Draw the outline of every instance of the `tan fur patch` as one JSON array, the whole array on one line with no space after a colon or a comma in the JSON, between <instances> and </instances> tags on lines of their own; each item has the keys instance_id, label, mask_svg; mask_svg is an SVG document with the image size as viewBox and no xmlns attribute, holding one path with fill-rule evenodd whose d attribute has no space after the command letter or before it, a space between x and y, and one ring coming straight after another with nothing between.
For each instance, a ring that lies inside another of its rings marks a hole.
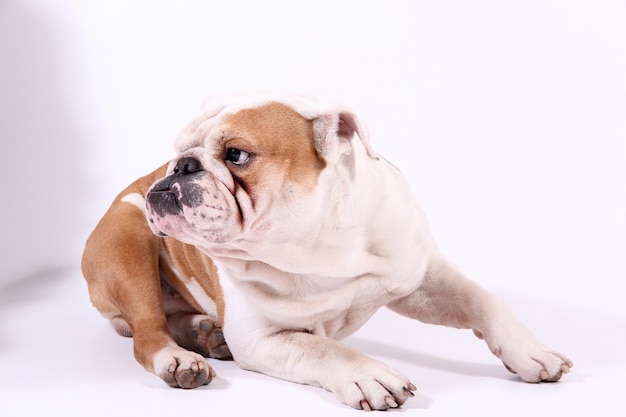
<instances>
[{"instance_id":1,"label":"tan fur patch","mask_svg":"<svg viewBox=\"0 0 626 417\"><path fill-rule=\"evenodd\" d=\"M216 306L218 319L223 323L224 311L224 304L223 295L218 278L217 268L209 257L203 254L194 247L171 238L162 238L163 249L161 253L161 267L171 286L196 310L208 314L215 314L211 311L205 311L205 306L201 305L191 292L189 286L192 283L200 286Z\"/></svg>"},{"instance_id":2,"label":"tan fur patch","mask_svg":"<svg viewBox=\"0 0 626 417\"><path fill-rule=\"evenodd\" d=\"M238 148L253 155L250 163L242 167L231 166L232 173L244 186L249 193L254 197L256 187L262 185L264 189L280 187L289 182L299 184L305 192L312 191L316 186L319 175L326 163L318 154L314 146L312 122L306 119L290 107L280 103L274 102L257 108L245 109L227 117L222 125L221 137L219 141L219 152L224 152L229 148ZM223 159L223 155L215 155L219 159Z\"/></svg>"}]
</instances>

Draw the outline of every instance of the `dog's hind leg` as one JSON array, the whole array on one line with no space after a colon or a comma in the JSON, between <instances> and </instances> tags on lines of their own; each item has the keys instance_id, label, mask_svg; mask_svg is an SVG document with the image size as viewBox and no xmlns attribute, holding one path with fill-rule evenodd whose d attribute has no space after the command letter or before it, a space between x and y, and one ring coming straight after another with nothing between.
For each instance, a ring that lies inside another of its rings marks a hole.
<instances>
[{"instance_id":1,"label":"dog's hind leg","mask_svg":"<svg viewBox=\"0 0 626 417\"><path fill-rule=\"evenodd\" d=\"M132 337L132 332L130 327L127 321L123 317L119 316L116 316L111 319L111 323L114 329L120 336L127 337Z\"/></svg>"}]
</instances>

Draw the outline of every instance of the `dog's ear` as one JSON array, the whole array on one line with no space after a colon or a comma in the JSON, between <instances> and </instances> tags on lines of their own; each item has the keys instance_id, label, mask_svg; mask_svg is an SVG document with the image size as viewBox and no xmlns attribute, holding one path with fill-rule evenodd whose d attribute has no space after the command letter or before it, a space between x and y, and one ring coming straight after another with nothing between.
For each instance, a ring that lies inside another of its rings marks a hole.
<instances>
[{"instance_id":1,"label":"dog's ear","mask_svg":"<svg viewBox=\"0 0 626 417\"><path fill-rule=\"evenodd\" d=\"M330 161L337 161L344 155L348 155L352 152L353 146L353 141L355 134L359 137L369 157L373 159L379 159L378 155L371 146L369 140L369 132L367 128L357 117L354 113L346 109L339 109L335 111L325 112L313 118L313 130L314 142L316 149L321 156Z\"/></svg>"}]
</instances>

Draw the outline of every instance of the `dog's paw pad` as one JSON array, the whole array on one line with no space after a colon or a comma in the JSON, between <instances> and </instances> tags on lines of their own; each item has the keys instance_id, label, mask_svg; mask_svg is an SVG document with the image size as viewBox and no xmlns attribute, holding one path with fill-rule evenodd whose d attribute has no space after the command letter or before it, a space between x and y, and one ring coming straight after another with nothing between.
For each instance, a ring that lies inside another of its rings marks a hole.
<instances>
[{"instance_id":1,"label":"dog's paw pad","mask_svg":"<svg viewBox=\"0 0 626 417\"><path fill-rule=\"evenodd\" d=\"M205 318L198 322L191 330L192 339L193 339L194 350L204 356L223 360L232 358L232 355L226 343L223 332L218 321L211 318Z\"/></svg>"},{"instance_id":2,"label":"dog's paw pad","mask_svg":"<svg viewBox=\"0 0 626 417\"><path fill-rule=\"evenodd\" d=\"M197 354L178 347L168 347L163 349L155 355L154 364L155 373L161 377L167 384L173 387L186 388L195 388L210 383L215 375L214 371L208 364L205 359Z\"/></svg>"},{"instance_id":3,"label":"dog's paw pad","mask_svg":"<svg viewBox=\"0 0 626 417\"><path fill-rule=\"evenodd\" d=\"M178 367L175 373L177 385L182 388L192 388L208 384L212 379L214 375L213 370L201 362L194 362L190 368L184 368Z\"/></svg>"}]
</instances>

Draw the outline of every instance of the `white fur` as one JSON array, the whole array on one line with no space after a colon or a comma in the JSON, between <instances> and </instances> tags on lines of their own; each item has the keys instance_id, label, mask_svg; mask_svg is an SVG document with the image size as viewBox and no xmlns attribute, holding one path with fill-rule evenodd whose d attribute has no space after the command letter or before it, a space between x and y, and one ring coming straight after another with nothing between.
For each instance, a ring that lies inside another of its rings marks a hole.
<instances>
[{"instance_id":1,"label":"white fur","mask_svg":"<svg viewBox=\"0 0 626 417\"><path fill-rule=\"evenodd\" d=\"M124 202L131 204L137 207L144 213L146 212L145 202L145 198L140 194L138 193L130 193L121 198L121 201Z\"/></svg>"}]
</instances>

